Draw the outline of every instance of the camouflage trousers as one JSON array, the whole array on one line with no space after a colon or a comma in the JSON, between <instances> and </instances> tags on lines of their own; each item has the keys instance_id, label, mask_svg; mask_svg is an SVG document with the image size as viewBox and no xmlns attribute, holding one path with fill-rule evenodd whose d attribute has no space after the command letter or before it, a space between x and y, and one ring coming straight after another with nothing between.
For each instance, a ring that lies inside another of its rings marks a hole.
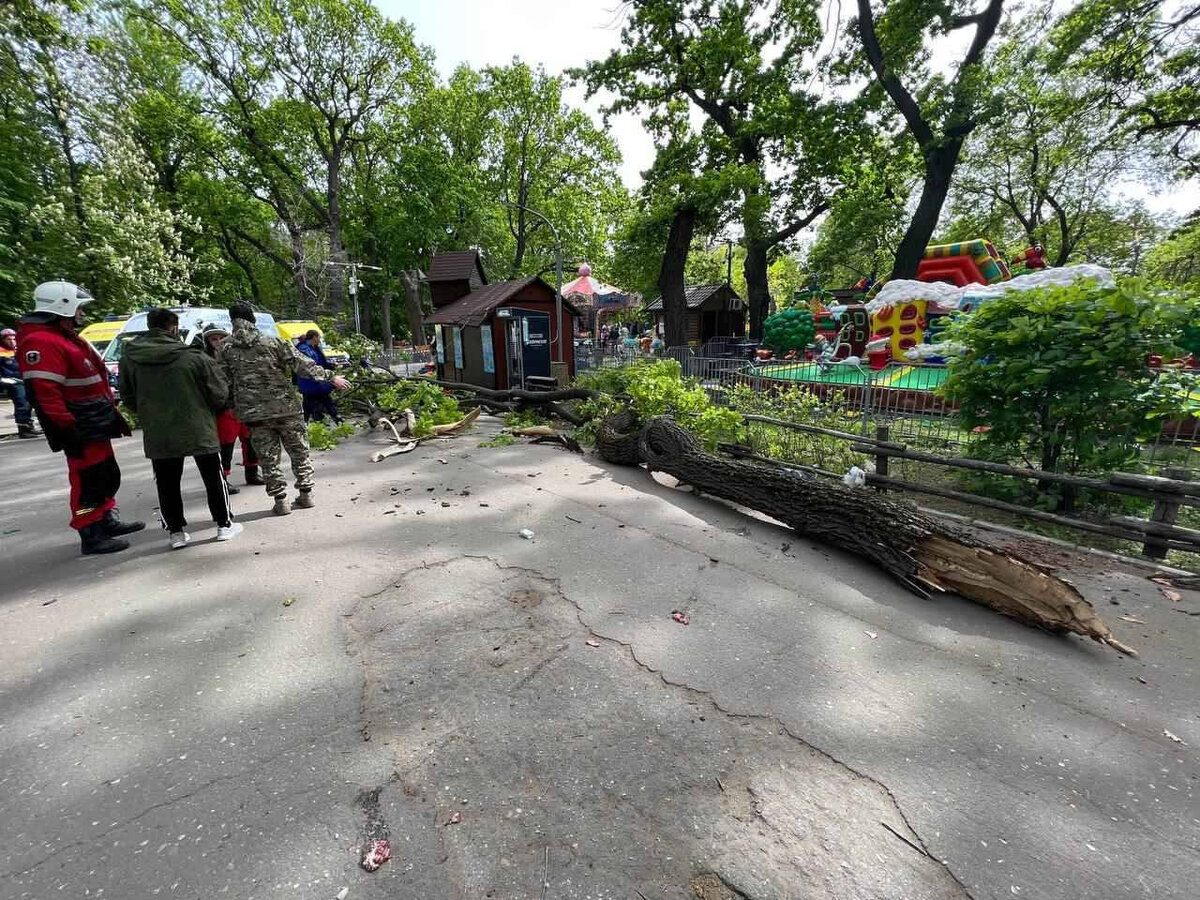
<instances>
[{"instance_id":1,"label":"camouflage trousers","mask_svg":"<svg viewBox=\"0 0 1200 900\"><path fill-rule=\"evenodd\" d=\"M314 470L311 462L306 423L299 414L250 424L250 440L255 451L258 455L267 493L274 497L286 496L287 484L282 470L281 451L286 451L290 459L296 487L302 491L311 490L314 484Z\"/></svg>"}]
</instances>

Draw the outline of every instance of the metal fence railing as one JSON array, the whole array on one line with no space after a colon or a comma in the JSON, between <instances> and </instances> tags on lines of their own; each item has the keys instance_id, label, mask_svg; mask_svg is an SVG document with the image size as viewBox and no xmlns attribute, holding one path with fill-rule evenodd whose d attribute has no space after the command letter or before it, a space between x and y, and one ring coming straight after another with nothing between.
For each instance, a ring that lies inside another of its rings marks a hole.
<instances>
[{"instance_id":1,"label":"metal fence railing","mask_svg":"<svg viewBox=\"0 0 1200 900\"><path fill-rule=\"evenodd\" d=\"M410 370L415 371L434 363L433 347L421 346L409 348L377 353L370 359L374 365L398 371L402 374L408 374Z\"/></svg>"},{"instance_id":2,"label":"metal fence railing","mask_svg":"<svg viewBox=\"0 0 1200 900\"><path fill-rule=\"evenodd\" d=\"M862 364L823 365L813 361L762 361L737 355L697 355L691 348L675 347L649 352L620 343L585 343L575 346L576 371L581 373L606 368L625 368L669 357L678 361L685 376L696 380L716 403L727 403L734 388L742 387L766 397L798 390L817 398L818 404L806 414L853 433L875 437L885 427L891 441L906 444L914 449L964 456L978 436L959 422L955 401L942 390L948 372L946 367L893 362L875 371ZM1189 470L1200 480L1200 417L1167 422L1154 440L1143 445L1140 462L1142 471ZM413 375L433 361L432 347L380 355L379 360L396 371ZM704 351L732 351L736 339L718 338L705 344Z\"/></svg>"}]
</instances>

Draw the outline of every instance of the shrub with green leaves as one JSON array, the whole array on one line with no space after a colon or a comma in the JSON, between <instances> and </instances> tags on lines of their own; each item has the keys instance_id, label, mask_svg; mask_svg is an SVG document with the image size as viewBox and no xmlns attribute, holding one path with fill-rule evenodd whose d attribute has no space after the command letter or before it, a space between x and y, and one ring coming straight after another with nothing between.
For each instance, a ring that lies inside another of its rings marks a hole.
<instances>
[{"instance_id":1,"label":"shrub with green leaves","mask_svg":"<svg viewBox=\"0 0 1200 900\"><path fill-rule=\"evenodd\" d=\"M968 352L954 361L942 392L957 404L964 427L978 430L977 451L994 458L1017 460L1050 471L1102 471L1129 464L1138 455L1139 443L1155 438L1165 420L1185 415L1187 376L1174 372L1154 373L1146 363L1151 352L1170 352L1190 314L1189 305L1173 295L1153 291L1141 282L1131 279L1114 288L1101 288L1090 282L1031 291L1012 291L986 302L974 313L956 318L947 331L947 339L965 344Z\"/></svg>"},{"instance_id":2,"label":"shrub with green leaves","mask_svg":"<svg viewBox=\"0 0 1200 900\"><path fill-rule=\"evenodd\" d=\"M687 429L708 449L713 449L718 442L737 440L741 432L741 417L736 411L713 404L707 392L693 379L684 379L679 361L670 358L619 370L603 370L578 380L577 384L604 392L601 399L585 401L580 407L581 414L595 422L624 408L625 401L616 399L618 394L629 398L630 406L640 423L655 416L669 414L682 426ZM594 437L591 429L584 429L581 438L585 440Z\"/></svg>"},{"instance_id":3,"label":"shrub with green leaves","mask_svg":"<svg viewBox=\"0 0 1200 900\"><path fill-rule=\"evenodd\" d=\"M411 409L417 420L415 436L422 437L433 433L433 425L450 424L459 421L464 414L457 401L436 385L425 381L397 381L376 389L372 398L375 404L391 418L399 418L405 409Z\"/></svg>"},{"instance_id":4,"label":"shrub with green leaves","mask_svg":"<svg viewBox=\"0 0 1200 900\"><path fill-rule=\"evenodd\" d=\"M726 392L726 403L740 415L756 415L799 424L807 424L834 430L856 432L861 426L861 419L847 414L838 396L829 396L823 399L796 386L776 391L757 390L740 383ZM866 459L864 455L851 450L849 442L841 439L762 423L754 423L747 428L747 440L757 453L778 460L816 466L835 472L843 472L855 465L861 466Z\"/></svg>"},{"instance_id":5,"label":"shrub with green leaves","mask_svg":"<svg viewBox=\"0 0 1200 900\"><path fill-rule=\"evenodd\" d=\"M324 422L309 422L308 427L308 441L311 449L323 451L337 447L338 441L331 430Z\"/></svg>"},{"instance_id":6,"label":"shrub with green leaves","mask_svg":"<svg viewBox=\"0 0 1200 900\"><path fill-rule=\"evenodd\" d=\"M308 424L308 433L310 448L316 450L328 450L337 447L340 442L356 433L356 426L347 422L342 422L331 428L323 422L313 421Z\"/></svg>"},{"instance_id":7,"label":"shrub with green leaves","mask_svg":"<svg viewBox=\"0 0 1200 900\"><path fill-rule=\"evenodd\" d=\"M767 318L763 324L763 343L777 353L785 353L793 350L802 351L811 344L815 336L815 321L811 311L806 307L794 307L775 314Z\"/></svg>"},{"instance_id":8,"label":"shrub with green leaves","mask_svg":"<svg viewBox=\"0 0 1200 900\"><path fill-rule=\"evenodd\" d=\"M617 396L626 392L630 374L634 367L604 367L587 371L577 376L574 383L577 387Z\"/></svg>"}]
</instances>

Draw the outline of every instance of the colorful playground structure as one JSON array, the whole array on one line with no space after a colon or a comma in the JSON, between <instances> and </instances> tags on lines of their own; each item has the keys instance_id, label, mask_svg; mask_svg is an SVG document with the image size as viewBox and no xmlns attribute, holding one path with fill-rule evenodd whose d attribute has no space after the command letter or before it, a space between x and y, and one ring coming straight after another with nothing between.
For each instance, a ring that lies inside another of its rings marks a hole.
<instances>
[{"instance_id":1,"label":"colorful playground structure","mask_svg":"<svg viewBox=\"0 0 1200 900\"><path fill-rule=\"evenodd\" d=\"M917 280L927 282L942 282L961 287L971 283L990 284L1009 280L1011 275L1008 267L991 242L985 239L977 239L966 242L929 246L918 266Z\"/></svg>"},{"instance_id":2,"label":"colorful playground structure","mask_svg":"<svg viewBox=\"0 0 1200 900\"><path fill-rule=\"evenodd\" d=\"M1103 284L1113 284L1111 273L1099 267L1087 265L1045 269L1041 247L1031 248L1013 260L1024 264L1026 273L1014 276L992 242L981 238L963 242L930 246L919 265L916 279L887 281L875 287L863 302L818 307L814 309L819 346L807 355L824 363L869 361L872 368L881 369L890 361L903 362L941 363L947 347L939 341L950 315L974 311L981 304L1008 291L1071 283L1085 277Z\"/></svg>"},{"instance_id":3,"label":"colorful playground structure","mask_svg":"<svg viewBox=\"0 0 1200 900\"><path fill-rule=\"evenodd\" d=\"M954 311L969 311L976 301L968 301L952 309L942 308L935 299L914 295L889 303L878 295L887 293L886 286L881 284L875 297L868 302L829 306L815 305L816 330L823 343L826 362L869 360L873 368L881 368L890 360L905 360L917 348L929 344L944 328L944 316ZM975 285L992 285L1012 279L1009 268L992 243L984 238L970 241L929 246L918 268L917 282L944 285L952 289Z\"/></svg>"},{"instance_id":4,"label":"colorful playground structure","mask_svg":"<svg viewBox=\"0 0 1200 900\"><path fill-rule=\"evenodd\" d=\"M832 389L849 398L870 383L882 394L876 399L899 408L929 408L930 398L946 379L945 358L957 351L941 338L951 316L974 311L989 300L1009 291L1068 284L1086 278L1108 287L1115 283L1109 270L1089 265L1045 269L1040 246L1015 258L1013 264L1023 264L1025 272L1014 277L992 242L982 238L958 243L929 246L918 267L917 280L892 280L875 287L862 302L824 305L812 303L817 342L809 348L791 348L769 360L770 352L761 351L757 376L800 384L821 394ZM867 369L880 373L868 378Z\"/></svg>"}]
</instances>

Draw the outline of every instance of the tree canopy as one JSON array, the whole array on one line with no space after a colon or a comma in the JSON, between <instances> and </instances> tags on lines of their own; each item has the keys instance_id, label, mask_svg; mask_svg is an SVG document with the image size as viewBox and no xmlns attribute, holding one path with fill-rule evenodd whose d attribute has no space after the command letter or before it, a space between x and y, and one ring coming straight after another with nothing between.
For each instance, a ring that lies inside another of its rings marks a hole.
<instances>
[{"instance_id":1,"label":"tree canopy","mask_svg":"<svg viewBox=\"0 0 1200 900\"><path fill-rule=\"evenodd\" d=\"M251 300L282 315L348 315L347 267L358 262L380 269L360 276L363 328L376 336L405 332L422 318L420 276L437 250L478 248L493 279L552 273L559 248L568 271L585 261L612 283L675 308L684 284L728 279L748 303L753 336L769 313L810 281L831 288L914 273L926 245L985 236L1010 256L1038 241L1054 265L1088 261L1179 285L1197 284L1195 210L1181 209L1182 221L1157 211L1154 191L1194 192L1200 148L1200 6L1159 0L1081 0L1062 8L1017 8L1000 0L858 0L853 8L809 0L633 0L620 6L622 29L611 52L564 76L546 71L535 58L438 74L435 56L408 22L387 17L367 0L15 0L0 6L0 312L7 322L26 308L35 283L60 276L87 285L100 300L96 312L125 312L154 303ZM636 114L656 144L656 159L633 185L621 183L621 149L608 126L565 101L572 78L609 113Z\"/></svg>"},{"instance_id":2,"label":"tree canopy","mask_svg":"<svg viewBox=\"0 0 1200 900\"><path fill-rule=\"evenodd\" d=\"M27 308L33 285L54 276L86 284L100 300L95 311L123 312L154 303L249 298L281 314L346 314L347 262L378 265L383 274L363 277L367 304L398 290L400 273L425 269L436 250L480 247L494 278L551 271L555 247L548 229L509 202L538 210L557 224L565 260L606 265L629 199L617 173L621 157L615 144L586 114L563 103L563 80L521 60L480 70L462 67L443 82L407 22L388 19L366 0L131 0L124 2L26 0L0 8L0 85L5 115L0 128L0 309L6 320ZM379 307L367 308L367 328L379 328ZM404 308L397 304L394 325L404 328Z\"/></svg>"}]
</instances>

